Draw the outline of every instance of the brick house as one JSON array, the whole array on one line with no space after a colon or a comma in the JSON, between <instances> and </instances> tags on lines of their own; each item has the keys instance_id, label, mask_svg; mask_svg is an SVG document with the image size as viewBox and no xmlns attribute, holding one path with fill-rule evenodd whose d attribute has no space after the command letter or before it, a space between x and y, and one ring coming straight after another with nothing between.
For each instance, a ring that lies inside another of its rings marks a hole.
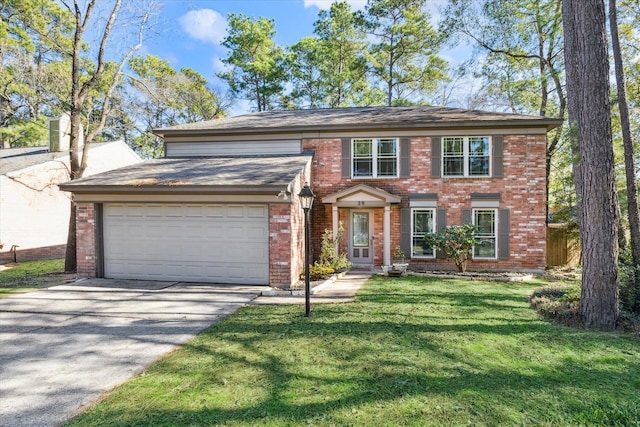
<instances>
[{"instance_id":1,"label":"brick house","mask_svg":"<svg viewBox=\"0 0 640 427\"><path fill-rule=\"evenodd\" d=\"M59 190L58 185L69 180L69 158L68 145L53 147L48 146L0 149L0 242L4 246L0 251L0 263L12 262L14 258L18 261L23 261L64 257L66 245L70 212L70 194ZM90 149L88 164L85 175L90 175L140 162L143 160L122 141L93 144Z\"/></svg>"},{"instance_id":2,"label":"brick house","mask_svg":"<svg viewBox=\"0 0 640 427\"><path fill-rule=\"evenodd\" d=\"M469 270L540 271L545 268L546 132L562 124L558 119L436 107L417 106L413 107L375 107L262 112L156 130L165 140L165 157L65 184L61 189L73 192L78 205L78 260L80 276L262 284L286 288L298 281L304 266L303 216L297 195L306 181L316 195L311 214L312 254L318 254L323 230L336 230L341 222L346 233L341 249L357 267L373 269L390 263L393 250L401 246L414 269L451 269L453 265L424 244L423 234L465 222L474 223L484 244L475 248Z\"/></svg>"}]
</instances>

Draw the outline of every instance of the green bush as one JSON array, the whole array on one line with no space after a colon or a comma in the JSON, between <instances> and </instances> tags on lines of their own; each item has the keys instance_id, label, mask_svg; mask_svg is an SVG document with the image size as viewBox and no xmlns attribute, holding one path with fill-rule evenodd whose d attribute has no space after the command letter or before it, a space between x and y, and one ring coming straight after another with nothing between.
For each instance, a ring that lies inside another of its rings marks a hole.
<instances>
[{"instance_id":1,"label":"green bush","mask_svg":"<svg viewBox=\"0 0 640 427\"><path fill-rule=\"evenodd\" d=\"M310 275L314 276L314 269L318 276L322 278L341 270L349 269L352 265L352 264L344 253L336 255L335 247L340 245L344 234L344 229L341 221L338 226L338 231L335 237L331 230L325 229L322 236L320 259L314 263L314 268L310 269Z\"/></svg>"},{"instance_id":2,"label":"green bush","mask_svg":"<svg viewBox=\"0 0 640 427\"><path fill-rule=\"evenodd\" d=\"M426 245L435 246L437 250L444 252L448 258L452 259L460 272L466 272L466 264L472 255L472 247L483 243L475 237L476 227L471 224L464 224L462 225L455 225L446 227L440 232L436 234L430 234L426 236Z\"/></svg>"},{"instance_id":3,"label":"green bush","mask_svg":"<svg viewBox=\"0 0 640 427\"><path fill-rule=\"evenodd\" d=\"M310 280L322 280L327 278L336 271L330 266L317 262L310 266L309 272L310 276Z\"/></svg>"},{"instance_id":4,"label":"green bush","mask_svg":"<svg viewBox=\"0 0 640 427\"><path fill-rule=\"evenodd\" d=\"M631 313L640 314L640 283L637 282L640 277L640 267L635 267L629 264L624 263L620 263L618 267L619 302L621 310L627 311Z\"/></svg>"},{"instance_id":5,"label":"green bush","mask_svg":"<svg viewBox=\"0 0 640 427\"><path fill-rule=\"evenodd\" d=\"M529 299L532 308L545 318L576 327L581 325L579 312L580 290L579 284L554 283L534 290Z\"/></svg>"}]
</instances>

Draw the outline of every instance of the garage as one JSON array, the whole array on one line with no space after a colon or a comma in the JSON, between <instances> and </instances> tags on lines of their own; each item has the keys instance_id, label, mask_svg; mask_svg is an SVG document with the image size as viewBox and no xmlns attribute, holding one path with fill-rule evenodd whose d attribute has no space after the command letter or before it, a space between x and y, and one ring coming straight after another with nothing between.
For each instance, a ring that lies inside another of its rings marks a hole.
<instances>
[{"instance_id":1,"label":"garage","mask_svg":"<svg viewBox=\"0 0 640 427\"><path fill-rule=\"evenodd\" d=\"M242 284L269 284L269 209L267 204L242 204L104 203L102 217L103 231L104 277L111 278Z\"/></svg>"}]
</instances>

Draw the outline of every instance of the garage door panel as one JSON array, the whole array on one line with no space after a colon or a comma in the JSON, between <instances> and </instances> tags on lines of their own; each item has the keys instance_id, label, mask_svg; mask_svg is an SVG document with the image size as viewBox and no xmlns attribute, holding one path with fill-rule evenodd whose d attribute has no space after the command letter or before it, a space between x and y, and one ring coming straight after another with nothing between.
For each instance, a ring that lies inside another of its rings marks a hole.
<instances>
[{"instance_id":1,"label":"garage door panel","mask_svg":"<svg viewBox=\"0 0 640 427\"><path fill-rule=\"evenodd\" d=\"M269 241L268 226L268 207L264 205L130 204L104 204L104 253L105 277L164 280L259 284L269 284L268 246Z\"/></svg>"}]
</instances>

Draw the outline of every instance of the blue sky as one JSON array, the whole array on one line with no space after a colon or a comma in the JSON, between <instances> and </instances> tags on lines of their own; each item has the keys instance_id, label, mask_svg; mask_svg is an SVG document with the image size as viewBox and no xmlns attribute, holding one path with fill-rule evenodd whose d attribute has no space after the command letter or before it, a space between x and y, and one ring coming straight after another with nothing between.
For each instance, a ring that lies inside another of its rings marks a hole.
<instances>
[{"instance_id":1,"label":"blue sky","mask_svg":"<svg viewBox=\"0 0 640 427\"><path fill-rule=\"evenodd\" d=\"M192 68L197 71L213 84L221 84L214 74L222 70L224 65L220 60L227 56L226 49L220 45L226 34L226 21L229 13L242 14L255 18L263 16L274 20L276 28L275 41L283 47L293 44L302 38L313 34L313 23L317 20L320 9L328 9L333 0L159 0L162 6L160 20L163 24L160 32L145 43L143 54L152 54L167 60L177 69L185 67ZM435 24L438 18L438 8L446 5L446 0L429 0L429 11ZM366 0L348 0L353 10L365 8ZM443 52L443 56L451 61L460 54L458 50ZM244 108L240 103L231 114L241 113Z\"/></svg>"}]
</instances>

